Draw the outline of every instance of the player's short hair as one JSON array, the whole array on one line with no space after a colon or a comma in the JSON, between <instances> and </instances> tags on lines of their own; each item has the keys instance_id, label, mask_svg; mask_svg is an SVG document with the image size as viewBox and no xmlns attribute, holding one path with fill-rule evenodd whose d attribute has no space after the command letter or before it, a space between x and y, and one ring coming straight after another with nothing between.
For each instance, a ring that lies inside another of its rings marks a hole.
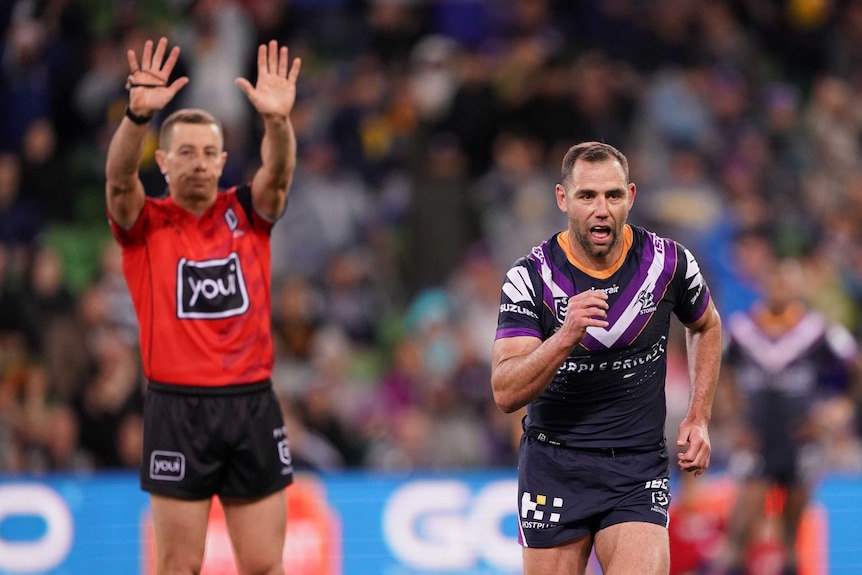
<instances>
[{"instance_id":1,"label":"player's short hair","mask_svg":"<svg viewBox=\"0 0 862 575\"><path fill-rule=\"evenodd\" d=\"M578 160L582 160L588 162L602 162L610 159L617 160L623 169L626 181L629 184L629 167L627 159L624 154L614 147L605 143L592 141L577 144L571 147L565 154L562 162L561 175L561 181L564 186L570 181L573 169Z\"/></svg>"},{"instance_id":2,"label":"player's short hair","mask_svg":"<svg viewBox=\"0 0 862 575\"><path fill-rule=\"evenodd\" d=\"M219 133L223 135L223 131L221 123L210 113L201 109L181 109L172 113L165 119L160 128L159 141L159 148L166 151L170 145L173 126L179 123L215 125L218 129Z\"/></svg>"}]
</instances>

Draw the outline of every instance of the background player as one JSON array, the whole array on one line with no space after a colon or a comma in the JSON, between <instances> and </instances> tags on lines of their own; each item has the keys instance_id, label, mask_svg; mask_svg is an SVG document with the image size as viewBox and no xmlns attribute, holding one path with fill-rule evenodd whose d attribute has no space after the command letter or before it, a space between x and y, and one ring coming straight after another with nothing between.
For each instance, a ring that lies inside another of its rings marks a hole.
<instances>
[{"instance_id":1,"label":"background player","mask_svg":"<svg viewBox=\"0 0 862 575\"><path fill-rule=\"evenodd\" d=\"M724 572L743 574L747 552L764 518L764 504L767 494L776 486L784 490L784 505L777 531L784 552L782 573L797 574L796 537L801 517L809 502L813 487L825 467L818 416L831 401L850 401L846 394L858 357L858 347L851 333L842 326L831 322L806 304L801 294L802 268L797 260L780 260L766 267L762 279L762 296L748 311L735 313L728 320L724 377L736 392L744 419L739 425L743 431L729 468L739 479L739 492L731 518L727 550L722 560Z\"/></svg>"}]
</instances>

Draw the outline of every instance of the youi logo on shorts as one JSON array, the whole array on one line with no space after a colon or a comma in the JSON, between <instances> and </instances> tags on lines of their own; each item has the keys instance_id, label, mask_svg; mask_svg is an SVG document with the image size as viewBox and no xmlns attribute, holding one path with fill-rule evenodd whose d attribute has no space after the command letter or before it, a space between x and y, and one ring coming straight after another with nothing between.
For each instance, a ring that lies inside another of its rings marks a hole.
<instances>
[{"instance_id":1,"label":"youi logo on shorts","mask_svg":"<svg viewBox=\"0 0 862 575\"><path fill-rule=\"evenodd\" d=\"M150 460L150 478L154 480L169 481L181 481L185 475L185 457L182 453L170 451L156 450L152 452Z\"/></svg>"},{"instance_id":2,"label":"youi logo on shorts","mask_svg":"<svg viewBox=\"0 0 862 575\"><path fill-rule=\"evenodd\" d=\"M178 262L177 279L177 314L179 318L202 319L213 319L229 317L244 313L249 308L249 299L239 258L236 253L231 253L227 258L201 261L193 261L183 258Z\"/></svg>"}]
</instances>

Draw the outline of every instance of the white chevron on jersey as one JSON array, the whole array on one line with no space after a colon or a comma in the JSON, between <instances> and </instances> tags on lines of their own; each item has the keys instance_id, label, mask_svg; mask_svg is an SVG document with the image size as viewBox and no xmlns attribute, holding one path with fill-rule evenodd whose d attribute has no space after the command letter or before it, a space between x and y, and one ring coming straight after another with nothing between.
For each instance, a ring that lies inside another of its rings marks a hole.
<instances>
[{"instance_id":1,"label":"white chevron on jersey","mask_svg":"<svg viewBox=\"0 0 862 575\"><path fill-rule=\"evenodd\" d=\"M688 249L684 249L687 261L686 276L686 280L690 280L688 287L689 291L702 287L704 282L703 277L700 272L699 266L692 253Z\"/></svg>"},{"instance_id":2,"label":"white chevron on jersey","mask_svg":"<svg viewBox=\"0 0 862 575\"><path fill-rule=\"evenodd\" d=\"M641 302L636 298L632 298L624 311L617 320L606 328L601 328L594 326L588 327L586 331L593 337L605 346L609 348L613 346L630 326L641 310ZM666 255L663 243L657 241L654 258L651 263L646 277L638 289L638 293L645 291L652 294L664 268Z\"/></svg>"},{"instance_id":3,"label":"white chevron on jersey","mask_svg":"<svg viewBox=\"0 0 862 575\"><path fill-rule=\"evenodd\" d=\"M544 285L551 293L551 297L555 300L562 298L567 298L572 295L565 292L554 280L554 272L548 264L546 260L545 253L543 247L547 245L547 241L541 246L534 247L531 252L531 256L539 263L539 269Z\"/></svg>"},{"instance_id":4,"label":"white chevron on jersey","mask_svg":"<svg viewBox=\"0 0 862 575\"><path fill-rule=\"evenodd\" d=\"M502 290L509 298L512 303L529 302L535 303L535 294L532 283L529 276L528 270L522 266L518 266L510 269L507 273L507 280L503 286Z\"/></svg>"},{"instance_id":5,"label":"white chevron on jersey","mask_svg":"<svg viewBox=\"0 0 862 575\"><path fill-rule=\"evenodd\" d=\"M728 331L748 352L751 357L766 371L774 374L779 373L803 355L823 337L828 326L823 317L813 312L808 312L796 325L776 339L764 333L758 324L746 313L738 312L731 316L728 322Z\"/></svg>"}]
</instances>

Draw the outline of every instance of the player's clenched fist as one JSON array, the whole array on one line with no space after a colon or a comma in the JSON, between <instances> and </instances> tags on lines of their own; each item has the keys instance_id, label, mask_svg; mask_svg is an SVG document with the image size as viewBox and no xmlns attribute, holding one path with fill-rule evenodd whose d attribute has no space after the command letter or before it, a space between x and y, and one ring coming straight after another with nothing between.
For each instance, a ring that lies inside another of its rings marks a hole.
<instances>
[{"instance_id":1,"label":"player's clenched fist","mask_svg":"<svg viewBox=\"0 0 862 575\"><path fill-rule=\"evenodd\" d=\"M589 290L577 294L569 298L564 321L560 330L565 335L571 338L572 345L579 343L583 338L588 327L606 328L609 324L606 319L609 306L607 302L608 296L603 292L596 290Z\"/></svg>"}]
</instances>

